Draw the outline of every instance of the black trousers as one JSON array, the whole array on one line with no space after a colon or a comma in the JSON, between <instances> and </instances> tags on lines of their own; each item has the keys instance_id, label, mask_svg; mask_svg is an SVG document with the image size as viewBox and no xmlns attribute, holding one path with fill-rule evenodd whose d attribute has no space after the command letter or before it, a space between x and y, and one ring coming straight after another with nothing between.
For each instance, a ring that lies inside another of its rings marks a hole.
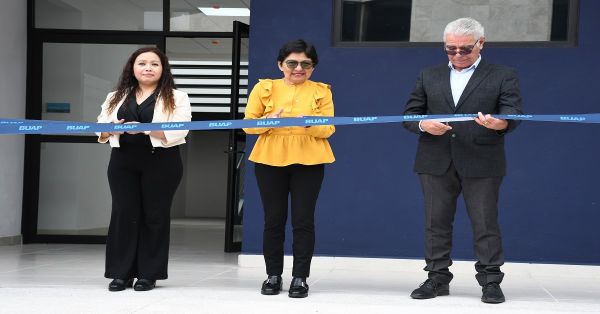
<instances>
[{"instance_id":1,"label":"black trousers","mask_svg":"<svg viewBox=\"0 0 600 314\"><path fill-rule=\"evenodd\" d=\"M501 282L504 276L499 267L505 263L500 230L498 223L498 210L497 205L502 177L464 178L457 173L452 164L443 176L424 174L419 174L425 201L425 252L426 266L424 270L428 271L429 278L441 283L448 283L452 280L453 276L449 269L452 262L450 255L452 247L452 236L457 197L462 192L473 231L475 253L478 259L475 265L477 282L482 286L490 282Z\"/></svg>"},{"instance_id":2,"label":"black trousers","mask_svg":"<svg viewBox=\"0 0 600 314\"><path fill-rule=\"evenodd\" d=\"M283 271L285 229L288 213L288 198L291 194L291 207L293 238L293 264L292 277L309 277L311 260L314 252L315 240L314 215L317 200L324 176L324 165L302 165L296 164L283 167L275 167L257 163L255 167L255 173L264 209L263 253L266 265L267 275L281 275Z\"/></svg>"},{"instance_id":3,"label":"black trousers","mask_svg":"<svg viewBox=\"0 0 600 314\"><path fill-rule=\"evenodd\" d=\"M181 180L183 172L183 167L178 147L164 148L153 148L145 146L131 146L119 148L113 148L108 168L108 179L112 196L112 211L107 240L106 251L105 277L122 279L139 278L155 280L168 278L167 271L170 234L170 210L174 194Z\"/></svg>"}]
</instances>

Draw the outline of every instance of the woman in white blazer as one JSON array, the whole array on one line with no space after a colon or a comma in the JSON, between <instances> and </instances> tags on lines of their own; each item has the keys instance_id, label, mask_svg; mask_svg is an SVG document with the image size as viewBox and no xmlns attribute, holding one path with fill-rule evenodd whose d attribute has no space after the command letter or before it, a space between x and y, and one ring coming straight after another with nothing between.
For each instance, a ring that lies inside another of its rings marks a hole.
<instances>
[{"instance_id":1,"label":"woman in white blazer","mask_svg":"<svg viewBox=\"0 0 600 314\"><path fill-rule=\"evenodd\" d=\"M98 142L103 143L109 142L112 149L108 170L108 179L112 197L112 211L107 240L106 253L105 278L113 279L109 285L109 291L121 291L132 285L136 291L146 291L155 288L156 280L167 279L170 223L170 210L173 197L182 177L183 168L178 145L185 143L186 130L142 132L103 132L98 134ZM191 120L191 107L187 93L176 90L167 57L163 52L153 47L139 48L131 55L123 69L116 90L108 94L98 118L98 123L121 123L178 122ZM138 279L133 286L133 278Z\"/></svg>"}]
</instances>

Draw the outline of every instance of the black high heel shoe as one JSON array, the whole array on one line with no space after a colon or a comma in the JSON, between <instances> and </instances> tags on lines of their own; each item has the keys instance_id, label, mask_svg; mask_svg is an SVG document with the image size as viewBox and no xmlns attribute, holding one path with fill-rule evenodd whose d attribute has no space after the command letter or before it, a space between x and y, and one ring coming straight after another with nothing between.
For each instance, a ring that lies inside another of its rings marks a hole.
<instances>
[{"instance_id":1,"label":"black high heel shoe","mask_svg":"<svg viewBox=\"0 0 600 314\"><path fill-rule=\"evenodd\" d=\"M114 292L118 291L122 291L133 286L133 278L127 280L121 279L114 279L109 283L108 290Z\"/></svg>"},{"instance_id":2,"label":"black high heel shoe","mask_svg":"<svg viewBox=\"0 0 600 314\"><path fill-rule=\"evenodd\" d=\"M134 286L134 290L137 291L148 291L154 289L156 281L155 280L145 279L138 279L135 284Z\"/></svg>"}]
</instances>

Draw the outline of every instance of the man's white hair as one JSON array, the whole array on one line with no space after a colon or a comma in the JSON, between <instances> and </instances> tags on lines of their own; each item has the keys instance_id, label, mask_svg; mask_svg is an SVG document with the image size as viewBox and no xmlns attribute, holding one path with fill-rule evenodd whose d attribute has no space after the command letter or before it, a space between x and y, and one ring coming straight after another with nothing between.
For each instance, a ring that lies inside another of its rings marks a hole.
<instances>
[{"instance_id":1,"label":"man's white hair","mask_svg":"<svg viewBox=\"0 0 600 314\"><path fill-rule=\"evenodd\" d=\"M449 23L446 25L443 35L443 40L445 43L447 34L460 35L472 35L475 39L479 39L484 36L484 29L482 25L476 20L467 16L466 18L460 18Z\"/></svg>"}]
</instances>

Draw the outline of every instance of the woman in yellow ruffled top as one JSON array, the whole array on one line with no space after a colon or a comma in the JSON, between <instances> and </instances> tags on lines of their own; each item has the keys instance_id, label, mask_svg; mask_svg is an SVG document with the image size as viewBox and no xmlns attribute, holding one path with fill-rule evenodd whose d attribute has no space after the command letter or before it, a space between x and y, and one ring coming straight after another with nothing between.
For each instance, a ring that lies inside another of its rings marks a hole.
<instances>
[{"instance_id":1,"label":"woman in yellow ruffled top","mask_svg":"<svg viewBox=\"0 0 600 314\"><path fill-rule=\"evenodd\" d=\"M267 128L257 128L243 129L247 134L260 134L249 158L255 165L255 173L264 209L263 253L268 277L262 284L261 293L267 295L279 294L281 290L284 255L285 228L288 214L288 198L291 194L291 210L293 234L293 262L292 279L288 293L289 297L299 298L307 297L309 288L305 280L309 276L315 241L314 214L317 201L324 175L324 165L335 161L328 139L335 131L333 124L323 126ZM334 108L329 85L309 80L318 62L317 52L314 46L301 39L285 43L280 50L277 60L278 66L283 73L283 79L261 79L254 87L249 97L245 113L245 119L255 119L312 116L334 116Z\"/></svg>"}]
</instances>

